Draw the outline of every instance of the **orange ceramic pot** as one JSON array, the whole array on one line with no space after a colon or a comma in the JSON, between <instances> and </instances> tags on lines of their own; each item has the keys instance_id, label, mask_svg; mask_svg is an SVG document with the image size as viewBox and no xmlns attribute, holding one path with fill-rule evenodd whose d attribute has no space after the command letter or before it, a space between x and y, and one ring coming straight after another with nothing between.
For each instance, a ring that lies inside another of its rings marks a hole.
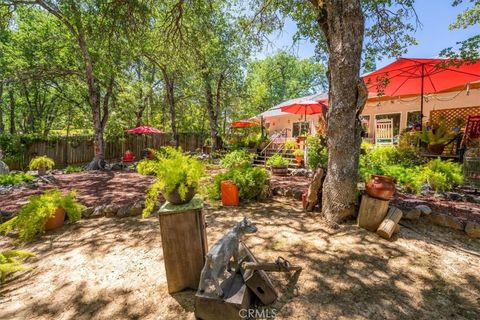
<instances>
[{"instance_id":1,"label":"orange ceramic pot","mask_svg":"<svg viewBox=\"0 0 480 320\"><path fill-rule=\"evenodd\" d=\"M65 218L65 214L66 216L65 210L62 208L57 208L54 215L48 219L46 221L44 225L44 230L48 231L56 229L63 225Z\"/></svg>"},{"instance_id":2,"label":"orange ceramic pot","mask_svg":"<svg viewBox=\"0 0 480 320\"><path fill-rule=\"evenodd\" d=\"M295 156L296 161L298 166L301 166L303 160L303 156Z\"/></svg>"},{"instance_id":3,"label":"orange ceramic pot","mask_svg":"<svg viewBox=\"0 0 480 320\"><path fill-rule=\"evenodd\" d=\"M221 197L222 205L225 206L238 206L239 204L239 188L234 182L229 180L226 180L221 182Z\"/></svg>"},{"instance_id":4,"label":"orange ceramic pot","mask_svg":"<svg viewBox=\"0 0 480 320\"><path fill-rule=\"evenodd\" d=\"M379 175L372 175L371 179L367 182L366 187L366 191L368 195L374 198L385 200L390 200L394 193L396 189L395 184L392 177Z\"/></svg>"}]
</instances>

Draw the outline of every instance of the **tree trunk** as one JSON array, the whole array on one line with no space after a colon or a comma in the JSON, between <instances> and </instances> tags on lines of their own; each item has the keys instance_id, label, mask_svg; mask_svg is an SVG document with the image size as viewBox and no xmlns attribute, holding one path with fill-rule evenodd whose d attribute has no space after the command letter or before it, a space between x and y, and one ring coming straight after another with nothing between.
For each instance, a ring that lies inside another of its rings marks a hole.
<instances>
[{"instance_id":1,"label":"tree trunk","mask_svg":"<svg viewBox=\"0 0 480 320\"><path fill-rule=\"evenodd\" d=\"M15 123L15 99L13 89L14 88L10 88L9 91L10 109L10 119L9 117L10 122L10 126L9 131L11 135L15 134L16 130Z\"/></svg>"},{"instance_id":2,"label":"tree trunk","mask_svg":"<svg viewBox=\"0 0 480 320\"><path fill-rule=\"evenodd\" d=\"M5 129L3 119L3 89L4 85L3 82L0 82L0 134L3 134Z\"/></svg>"},{"instance_id":3,"label":"tree trunk","mask_svg":"<svg viewBox=\"0 0 480 320\"><path fill-rule=\"evenodd\" d=\"M212 151L215 151L221 148L223 143L218 131L218 116L215 110L214 98L213 93L210 73L207 71L203 71L204 86L205 90L206 100L206 104L207 114L209 119L210 129L210 134L212 142Z\"/></svg>"},{"instance_id":4,"label":"tree trunk","mask_svg":"<svg viewBox=\"0 0 480 320\"><path fill-rule=\"evenodd\" d=\"M364 97L360 97L358 88L362 48L364 32L364 18L360 0L329 0L323 1L311 0L317 9L319 25L326 38L329 52L328 70L329 84L329 103L327 135L327 143L329 150L329 159L326 176L323 188L322 205L322 212L326 219L332 222L339 222L355 214L357 202L357 173L359 157L361 124L357 116L358 107L357 100L363 101Z\"/></svg>"},{"instance_id":5,"label":"tree trunk","mask_svg":"<svg viewBox=\"0 0 480 320\"><path fill-rule=\"evenodd\" d=\"M174 94L175 82L174 75L169 73L166 68L167 67L162 67L161 69L164 78L165 86L165 95L167 103L168 104L171 118L171 123L172 137L175 147L179 147L179 138L177 129L176 118L176 102Z\"/></svg>"},{"instance_id":6,"label":"tree trunk","mask_svg":"<svg viewBox=\"0 0 480 320\"><path fill-rule=\"evenodd\" d=\"M358 226L365 229L370 231L375 232L384 219L388 211L389 207L389 201L372 198L367 195L363 195L358 215Z\"/></svg>"}]
</instances>

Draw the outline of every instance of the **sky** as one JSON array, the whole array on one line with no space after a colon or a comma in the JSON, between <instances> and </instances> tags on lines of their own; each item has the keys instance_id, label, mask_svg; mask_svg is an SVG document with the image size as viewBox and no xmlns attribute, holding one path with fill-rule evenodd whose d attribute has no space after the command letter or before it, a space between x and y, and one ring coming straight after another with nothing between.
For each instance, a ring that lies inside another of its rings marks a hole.
<instances>
[{"instance_id":1,"label":"sky","mask_svg":"<svg viewBox=\"0 0 480 320\"><path fill-rule=\"evenodd\" d=\"M451 6L452 0L416 0L414 6L422 26L421 25L414 35L419 45L409 47L405 57L437 57L442 49L453 46L458 42L480 33L480 26L478 25L467 29L455 30L449 30L449 24L455 21L457 15L468 7L469 1L464 1L465 3L456 7ZM295 22L287 19L284 29L280 32L269 37L270 43L257 56L258 60L281 49L287 49L301 58L305 58L312 57L314 53L314 45L307 41L303 41L294 47L292 37L296 31L296 26ZM385 59L376 62L377 69L393 61L393 59Z\"/></svg>"}]
</instances>

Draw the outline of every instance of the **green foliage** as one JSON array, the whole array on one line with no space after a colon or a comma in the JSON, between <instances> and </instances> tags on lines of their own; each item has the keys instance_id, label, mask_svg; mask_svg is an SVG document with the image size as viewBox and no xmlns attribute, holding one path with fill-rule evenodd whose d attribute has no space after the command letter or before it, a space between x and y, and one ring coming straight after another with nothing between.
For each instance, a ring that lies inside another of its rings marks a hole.
<instances>
[{"instance_id":1,"label":"green foliage","mask_svg":"<svg viewBox=\"0 0 480 320\"><path fill-rule=\"evenodd\" d=\"M83 206L76 200L76 191L71 191L63 196L58 189L53 189L46 191L40 195L31 196L27 204L24 205L16 216L0 225L0 232L7 234L14 229L18 230L20 242L26 242L30 241L38 234L44 232L44 225L47 219L53 216L57 208L64 208L70 222L76 221L80 219Z\"/></svg>"},{"instance_id":2,"label":"green foliage","mask_svg":"<svg viewBox=\"0 0 480 320\"><path fill-rule=\"evenodd\" d=\"M275 167L287 166L289 164L289 160L285 159L282 155L279 154L275 154L268 159L266 163L268 166Z\"/></svg>"},{"instance_id":3,"label":"green foliage","mask_svg":"<svg viewBox=\"0 0 480 320\"><path fill-rule=\"evenodd\" d=\"M74 173L83 171L83 168L79 166L76 166L70 165L66 167L65 170L66 173Z\"/></svg>"},{"instance_id":4,"label":"green foliage","mask_svg":"<svg viewBox=\"0 0 480 320\"><path fill-rule=\"evenodd\" d=\"M408 192L419 193L424 185L428 184L433 190L438 192L447 191L459 185L463 182L462 165L449 161L443 161L439 158L431 161L425 164L423 159L419 156L418 150L413 148L403 148L386 146L368 149L361 155L360 160L359 175L364 182L368 181L373 174L377 174L390 176L394 178L398 187Z\"/></svg>"},{"instance_id":5,"label":"green foliage","mask_svg":"<svg viewBox=\"0 0 480 320\"><path fill-rule=\"evenodd\" d=\"M304 154L304 151L301 149L295 149L293 153L294 156L302 156L303 158Z\"/></svg>"},{"instance_id":6,"label":"green foliage","mask_svg":"<svg viewBox=\"0 0 480 320\"><path fill-rule=\"evenodd\" d=\"M456 135L456 133L452 131L447 129L443 122L436 127L432 130L427 130L427 128L423 128L423 130L418 133L418 137L424 142L430 145L435 145L446 144L452 140Z\"/></svg>"},{"instance_id":7,"label":"green foliage","mask_svg":"<svg viewBox=\"0 0 480 320\"><path fill-rule=\"evenodd\" d=\"M213 185L210 191L210 196L214 199L220 199L221 195L221 189L220 191L221 182L225 180L232 180L239 188L239 196L241 200L262 199L267 195L268 189L268 172L263 168L247 166L248 167L239 167L232 169L227 172L216 175L214 179Z\"/></svg>"},{"instance_id":8,"label":"green foliage","mask_svg":"<svg viewBox=\"0 0 480 320\"><path fill-rule=\"evenodd\" d=\"M238 149L240 150L235 150L225 155L223 159L219 163L224 167L228 169L239 168L247 166L250 166L255 155L243 149Z\"/></svg>"},{"instance_id":9,"label":"green foliage","mask_svg":"<svg viewBox=\"0 0 480 320\"><path fill-rule=\"evenodd\" d=\"M23 250L9 250L7 251L0 252L0 282L4 282L7 275L15 272L28 270L28 268L23 265L22 260L31 256L35 256L35 254L29 251Z\"/></svg>"},{"instance_id":10,"label":"green foliage","mask_svg":"<svg viewBox=\"0 0 480 320\"><path fill-rule=\"evenodd\" d=\"M286 140L284 144L284 149L287 150L292 150L296 148L296 142L293 140Z\"/></svg>"},{"instance_id":11,"label":"green foliage","mask_svg":"<svg viewBox=\"0 0 480 320\"><path fill-rule=\"evenodd\" d=\"M316 136L308 136L306 141L307 151L307 164L311 170L315 170L319 165L326 169L328 162L328 150L321 142L320 138Z\"/></svg>"},{"instance_id":12,"label":"green foliage","mask_svg":"<svg viewBox=\"0 0 480 320\"><path fill-rule=\"evenodd\" d=\"M53 160L50 158L46 156L37 156L31 160L29 166L30 170L36 170L44 168L45 169L49 170L53 168L55 164Z\"/></svg>"},{"instance_id":13,"label":"green foliage","mask_svg":"<svg viewBox=\"0 0 480 320\"><path fill-rule=\"evenodd\" d=\"M34 177L29 174L23 173L10 173L8 174L0 175L0 185L14 185L22 183L27 182L33 181Z\"/></svg>"},{"instance_id":14,"label":"green foliage","mask_svg":"<svg viewBox=\"0 0 480 320\"><path fill-rule=\"evenodd\" d=\"M167 155L166 157L151 161L156 163L155 165L146 169L146 173L150 169L155 171L155 182L151 185L147 191L147 195L145 200L146 206L143 212L144 217L148 216L153 210L158 201L158 192L160 191L167 196L177 189L181 199L185 199L188 189L192 187L198 189L199 182L204 173L204 165L197 159L183 154L182 151L174 148L165 148Z\"/></svg>"}]
</instances>

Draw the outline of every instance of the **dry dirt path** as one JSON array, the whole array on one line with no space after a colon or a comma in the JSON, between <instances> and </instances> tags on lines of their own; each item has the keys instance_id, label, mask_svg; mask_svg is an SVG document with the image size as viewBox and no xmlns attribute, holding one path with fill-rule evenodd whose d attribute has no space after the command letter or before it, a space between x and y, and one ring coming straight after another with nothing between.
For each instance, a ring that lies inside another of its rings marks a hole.
<instances>
[{"instance_id":1,"label":"dry dirt path","mask_svg":"<svg viewBox=\"0 0 480 320\"><path fill-rule=\"evenodd\" d=\"M480 241L467 238L461 233L421 224L412 225L413 229L403 228L393 240L388 241L348 223L337 230L328 229L315 218L305 216L298 208L298 202L279 198L261 203L250 203L234 209L216 208L206 209L208 239L211 244L244 215L252 219L257 225L259 233L246 239L246 243L259 258L271 260L281 256L304 268L298 279L276 274L272 275L281 289L279 299L272 307L276 309L278 319L480 319ZM136 218L83 220L44 236L26 247L38 254L29 262L34 269L28 273L14 275L0 289L0 319L193 319L193 290L168 296L165 277L158 220L153 216L144 220ZM0 250L12 247L6 238L0 238Z\"/></svg>"}]
</instances>

